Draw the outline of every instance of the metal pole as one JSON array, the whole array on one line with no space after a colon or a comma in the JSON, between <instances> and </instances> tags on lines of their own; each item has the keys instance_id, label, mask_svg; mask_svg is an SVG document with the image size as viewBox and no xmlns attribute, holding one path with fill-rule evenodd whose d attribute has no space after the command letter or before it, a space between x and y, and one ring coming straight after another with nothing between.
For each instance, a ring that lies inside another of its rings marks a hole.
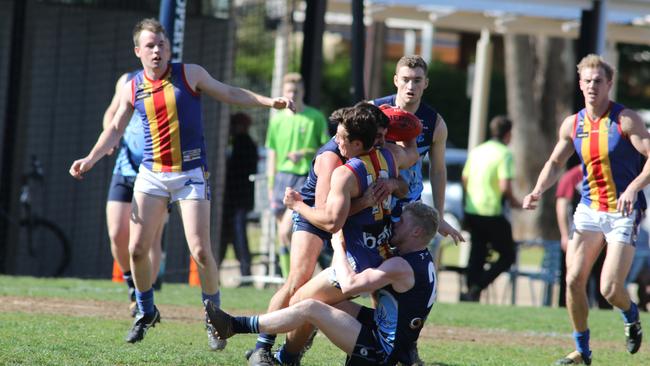
<instances>
[{"instance_id":1,"label":"metal pole","mask_svg":"<svg viewBox=\"0 0 650 366\"><path fill-rule=\"evenodd\" d=\"M352 68L352 79L353 101L357 102L365 99L363 76L365 45L364 4L363 6L363 1L358 0L356 1L352 1L352 12L353 16L352 27Z\"/></svg>"},{"instance_id":2,"label":"metal pole","mask_svg":"<svg viewBox=\"0 0 650 366\"><path fill-rule=\"evenodd\" d=\"M320 89L322 77L322 41L325 24L324 20L327 4L327 0L309 0L305 12L305 20L303 24L303 32L304 36L302 53L301 58L301 72L305 85L304 103L317 107L320 103Z\"/></svg>"},{"instance_id":3,"label":"metal pole","mask_svg":"<svg viewBox=\"0 0 650 366\"><path fill-rule=\"evenodd\" d=\"M23 56L25 41L24 37L25 31L27 1L12 1L13 10L10 45L10 57L8 67L8 82L6 86L6 106L4 118L2 125L2 139L0 193L0 207L6 208L9 213L12 200L12 189L13 177L16 134L20 123L19 119ZM7 220L0 220L0 259L0 273L6 273L9 259L7 255L9 229Z\"/></svg>"},{"instance_id":4,"label":"metal pole","mask_svg":"<svg viewBox=\"0 0 650 366\"><path fill-rule=\"evenodd\" d=\"M487 117L487 108L489 97L489 87L492 63L492 46L490 40L490 32L485 29L481 32L481 36L477 44L476 60L472 92L470 119L470 128L468 146L469 151L485 140L485 129Z\"/></svg>"}]
</instances>

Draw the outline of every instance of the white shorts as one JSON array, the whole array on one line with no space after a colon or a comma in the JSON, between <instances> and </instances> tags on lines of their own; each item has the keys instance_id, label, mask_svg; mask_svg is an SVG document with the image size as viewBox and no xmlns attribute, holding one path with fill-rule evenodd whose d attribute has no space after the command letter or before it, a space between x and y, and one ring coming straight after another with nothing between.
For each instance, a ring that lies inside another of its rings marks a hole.
<instances>
[{"instance_id":1,"label":"white shorts","mask_svg":"<svg viewBox=\"0 0 650 366\"><path fill-rule=\"evenodd\" d=\"M134 186L134 191L140 192L151 195L169 198L171 203L181 200L210 200L210 190L208 178L208 173L204 171L201 167L182 172L153 172L147 168L141 165Z\"/></svg>"},{"instance_id":2,"label":"white shorts","mask_svg":"<svg viewBox=\"0 0 650 366\"><path fill-rule=\"evenodd\" d=\"M619 212L612 213L597 211L592 209L583 203L579 203L574 214L573 221L573 225L575 230L585 231L602 232L605 236L607 243L612 243L617 242L627 244L635 245L638 231L637 219L638 211L634 210L630 216L624 216Z\"/></svg>"}]
</instances>

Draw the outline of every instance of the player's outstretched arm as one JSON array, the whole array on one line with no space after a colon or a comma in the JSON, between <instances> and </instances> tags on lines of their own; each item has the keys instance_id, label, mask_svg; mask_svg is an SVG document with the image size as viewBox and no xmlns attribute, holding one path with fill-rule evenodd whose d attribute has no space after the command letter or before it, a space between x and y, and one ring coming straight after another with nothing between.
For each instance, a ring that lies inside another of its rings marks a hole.
<instances>
[{"instance_id":1,"label":"player's outstretched arm","mask_svg":"<svg viewBox=\"0 0 650 366\"><path fill-rule=\"evenodd\" d=\"M133 107L131 103L131 98L132 92L129 83L125 83L121 88L118 107L109 126L103 130L94 146L90 152L86 157L74 161L70 168L69 172L75 179L82 179L84 173L90 170L98 160L109 152L119 141L133 112Z\"/></svg>"},{"instance_id":2,"label":"player's outstretched arm","mask_svg":"<svg viewBox=\"0 0 650 366\"><path fill-rule=\"evenodd\" d=\"M260 95L249 90L229 85L221 82L213 78L203 67L193 64L185 64L185 71L188 80L188 84L195 90L206 93L214 99L223 102L242 106L261 107L266 107L278 109L288 108L294 111L293 101L283 97L273 98Z\"/></svg>"},{"instance_id":3,"label":"player's outstretched arm","mask_svg":"<svg viewBox=\"0 0 650 366\"><path fill-rule=\"evenodd\" d=\"M571 115L563 121L559 131L559 138L550 156L539 175L537 182L534 188L529 194L525 196L522 205L523 209L535 209L537 206L537 202L541 199L541 195L556 182L559 178L567 161L575 150L571 135L575 119L575 115Z\"/></svg>"}]
</instances>

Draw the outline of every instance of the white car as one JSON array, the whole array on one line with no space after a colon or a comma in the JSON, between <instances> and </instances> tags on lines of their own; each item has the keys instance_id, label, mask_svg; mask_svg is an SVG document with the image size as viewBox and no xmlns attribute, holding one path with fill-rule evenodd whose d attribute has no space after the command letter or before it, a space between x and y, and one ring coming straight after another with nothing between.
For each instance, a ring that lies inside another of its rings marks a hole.
<instances>
[{"instance_id":1,"label":"white car","mask_svg":"<svg viewBox=\"0 0 650 366\"><path fill-rule=\"evenodd\" d=\"M461 224L463 217L463 205L462 201L463 195L462 182L461 180L463 167L467 159L467 150L456 148L446 148L445 158L447 169L447 180L445 192L445 209L444 216L445 220L457 230L461 230ZM423 162L423 182L424 186L421 198L424 203L433 206L433 201L430 182L428 175L429 169L428 155Z\"/></svg>"}]
</instances>

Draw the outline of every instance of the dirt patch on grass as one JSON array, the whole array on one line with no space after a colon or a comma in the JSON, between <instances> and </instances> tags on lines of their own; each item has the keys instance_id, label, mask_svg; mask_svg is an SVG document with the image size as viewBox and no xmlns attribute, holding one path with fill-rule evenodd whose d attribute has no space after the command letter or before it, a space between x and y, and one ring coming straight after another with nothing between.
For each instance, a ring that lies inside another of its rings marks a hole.
<instances>
[{"instance_id":1,"label":"dirt patch on grass","mask_svg":"<svg viewBox=\"0 0 650 366\"><path fill-rule=\"evenodd\" d=\"M421 338L427 338L439 341L474 343L485 345L504 345L532 347L545 347L549 346L570 347L574 342L569 334L531 332L518 332L502 329L487 329L463 327L441 326L426 326L421 333ZM128 319L128 304L121 302L90 300L77 300L54 298L22 297L0 296L0 312L17 312L47 314L56 314L81 317L99 317L107 319ZM191 322L202 322L204 318L203 310L197 306L186 306L158 305L164 321ZM623 340L621 342L605 341L591 341L593 348L604 349L621 349ZM237 315L253 314L253 311L237 309Z\"/></svg>"}]
</instances>

